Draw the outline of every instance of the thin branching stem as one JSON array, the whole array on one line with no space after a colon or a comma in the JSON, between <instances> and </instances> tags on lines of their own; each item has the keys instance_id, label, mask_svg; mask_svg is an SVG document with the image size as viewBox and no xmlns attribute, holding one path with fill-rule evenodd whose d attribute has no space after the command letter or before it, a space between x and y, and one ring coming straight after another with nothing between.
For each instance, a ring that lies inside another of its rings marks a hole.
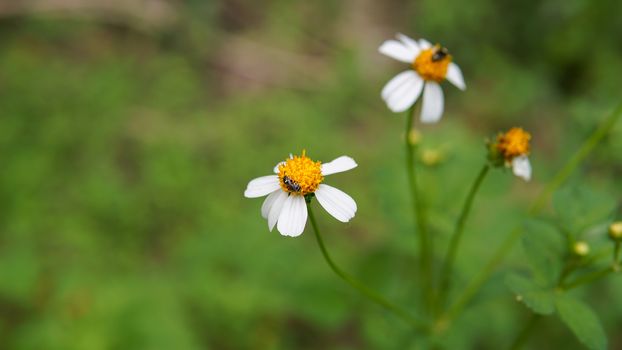
<instances>
[{"instance_id":1,"label":"thin branching stem","mask_svg":"<svg viewBox=\"0 0 622 350\"><path fill-rule=\"evenodd\" d=\"M455 228L453 233L440 275L440 286L438 292L438 297L437 304L439 308L444 306L446 297L449 293L451 278L454 262L456 257L466 221L469 215L475 196L490 168L487 162L481 169L471 187L465 200L460 214L456 222Z\"/></svg>"},{"instance_id":2,"label":"thin branching stem","mask_svg":"<svg viewBox=\"0 0 622 350\"><path fill-rule=\"evenodd\" d=\"M521 349L530 336L533 330L542 316L534 313L527 322L510 347L511 350L517 350Z\"/></svg>"},{"instance_id":3,"label":"thin branching stem","mask_svg":"<svg viewBox=\"0 0 622 350\"><path fill-rule=\"evenodd\" d=\"M340 268L338 267L329 254L325 246L312 210L310 203L308 203L307 206L309 218L319 246L324 258L332 270L343 280L370 300L390 311L408 323L417 330L422 331L426 329L426 326L424 322L415 318L409 313L400 307L388 301L379 294L348 274Z\"/></svg>"},{"instance_id":4,"label":"thin branching stem","mask_svg":"<svg viewBox=\"0 0 622 350\"><path fill-rule=\"evenodd\" d=\"M415 104L413 105L406 116L405 140L406 156L406 167L411 194L411 200L413 207L413 213L416 223L417 230L419 238L420 252L420 264L423 287L422 297L424 306L425 304L430 311L433 300L433 272L432 261L433 243L428 234L425 209L421 196L418 189L416 169L416 165L414 159L416 147L410 139L410 135L414 119Z\"/></svg>"},{"instance_id":5,"label":"thin branching stem","mask_svg":"<svg viewBox=\"0 0 622 350\"><path fill-rule=\"evenodd\" d=\"M588 284L607 276L610 274L617 272L616 266L614 265L593 272L585 275L578 278L572 282L563 285L560 287L564 290L572 289L578 287L582 285Z\"/></svg>"},{"instance_id":6,"label":"thin branching stem","mask_svg":"<svg viewBox=\"0 0 622 350\"><path fill-rule=\"evenodd\" d=\"M594 132L585 140L581 146L570 158L563 167L536 198L529 210L527 215L531 216L539 213L554 191L559 188L594 149L610 131L622 115L622 104L619 104L614 110ZM484 267L476 278L465 288L463 293L457 300L441 318L446 322L449 322L459 315L467 304L468 304L505 258L522 235L523 231L520 226L512 230L509 235L493 255L491 259Z\"/></svg>"}]
</instances>

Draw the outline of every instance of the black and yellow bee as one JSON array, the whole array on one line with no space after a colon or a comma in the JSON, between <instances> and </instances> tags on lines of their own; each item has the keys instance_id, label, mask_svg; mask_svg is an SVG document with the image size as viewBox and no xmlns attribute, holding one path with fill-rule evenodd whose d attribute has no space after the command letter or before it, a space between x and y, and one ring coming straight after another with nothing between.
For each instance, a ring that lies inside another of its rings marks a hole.
<instances>
[{"instance_id":1,"label":"black and yellow bee","mask_svg":"<svg viewBox=\"0 0 622 350\"><path fill-rule=\"evenodd\" d=\"M299 192L301 191L301 186L289 177L287 176L283 176L283 182L289 191L298 193Z\"/></svg>"},{"instance_id":2,"label":"black and yellow bee","mask_svg":"<svg viewBox=\"0 0 622 350\"><path fill-rule=\"evenodd\" d=\"M440 47L436 49L431 58L431 59L433 62L437 62L442 60L446 57L447 57L449 53L447 48L443 47Z\"/></svg>"}]
</instances>

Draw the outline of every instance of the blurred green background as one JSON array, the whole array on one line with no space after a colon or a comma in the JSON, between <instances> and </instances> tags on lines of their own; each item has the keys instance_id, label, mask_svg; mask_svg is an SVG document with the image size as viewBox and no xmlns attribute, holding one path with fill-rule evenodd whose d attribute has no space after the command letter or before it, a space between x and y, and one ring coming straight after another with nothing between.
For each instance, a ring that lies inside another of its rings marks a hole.
<instances>
[{"instance_id":1,"label":"blurred green background","mask_svg":"<svg viewBox=\"0 0 622 350\"><path fill-rule=\"evenodd\" d=\"M319 209L317 215L330 250L339 264L391 299L416 313L419 285L415 239L403 163L403 115L392 115L379 97L383 84L406 67L376 52L380 43L399 32L445 44L463 70L468 88L464 93L445 83L446 111L438 126L418 126L423 136L421 168L439 259L468 187L485 158L482 140L514 125L533 132L533 181L525 183L504 171L494 171L484 184L469 221L456 272L458 289L476 274L546 182L620 99L622 68L622 2L616 0L476 1L286 1L60 0L0 1L0 349L405 349L425 346L400 320L369 303L335 277L324 262L310 230L295 240L269 231L260 214L261 200L241 196L249 179L269 174L275 163L304 148L311 157L325 162L347 153L360 164L354 171L332 176L328 181L353 196L359 205L356 218L344 226ZM520 245L443 340L449 349L497 349L507 347L529 315L503 283L505 271L525 267ZM622 187L622 128L619 124L569 182L618 195ZM580 291L598 311L613 349L622 348L622 282L611 279ZM534 348L583 348L558 320L553 318L543 321L528 344Z\"/></svg>"}]
</instances>

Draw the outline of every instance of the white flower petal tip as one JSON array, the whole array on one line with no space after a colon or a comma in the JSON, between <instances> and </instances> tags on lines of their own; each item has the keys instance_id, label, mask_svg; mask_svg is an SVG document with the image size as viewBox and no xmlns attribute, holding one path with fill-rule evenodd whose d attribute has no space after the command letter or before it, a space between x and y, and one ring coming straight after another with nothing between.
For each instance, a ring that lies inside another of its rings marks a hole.
<instances>
[{"instance_id":1,"label":"white flower petal tip","mask_svg":"<svg viewBox=\"0 0 622 350\"><path fill-rule=\"evenodd\" d=\"M277 228L280 233L284 236L297 237L303 233L307 219L308 213L304 197L299 195L289 195L284 202L281 212L278 219Z\"/></svg>"},{"instance_id":2,"label":"white flower petal tip","mask_svg":"<svg viewBox=\"0 0 622 350\"><path fill-rule=\"evenodd\" d=\"M424 85L424 81L418 74L411 70L399 74L389 81L382 90L381 95L388 107L392 112L399 113L407 110L416 102L420 95Z\"/></svg>"},{"instance_id":3,"label":"white flower petal tip","mask_svg":"<svg viewBox=\"0 0 622 350\"><path fill-rule=\"evenodd\" d=\"M422 38L423 39L419 39L419 45L422 50L425 50L431 48L433 45L428 41L427 40Z\"/></svg>"},{"instance_id":4,"label":"white flower petal tip","mask_svg":"<svg viewBox=\"0 0 622 350\"><path fill-rule=\"evenodd\" d=\"M396 33L396 38L401 41L404 45L408 47L411 52L414 53L414 57L418 56L421 51L421 49L417 41L401 33Z\"/></svg>"},{"instance_id":5,"label":"white flower petal tip","mask_svg":"<svg viewBox=\"0 0 622 350\"><path fill-rule=\"evenodd\" d=\"M273 168L273 172L276 174L280 173L279 172L279 166L283 164L285 164L285 162L280 162Z\"/></svg>"},{"instance_id":6,"label":"white flower petal tip","mask_svg":"<svg viewBox=\"0 0 622 350\"><path fill-rule=\"evenodd\" d=\"M321 165L321 171L323 176L329 175L333 174L347 171L357 167L357 163L350 157L346 156L342 156L337 158L332 161Z\"/></svg>"},{"instance_id":7,"label":"white flower petal tip","mask_svg":"<svg viewBox=\"0 0 622 350\"><path fill-rule=\"evenodd\" d=\"M425 85L423 93L423 99L421 115L421 123L434 123L438 122L441 118L443 113L444 107L444 96L441 88L439 84L435 82L427 81Z\"/></svg>"},{"instance_id":8,"label":"white flower petal tip","mask_svg":"<svg viewBox=\"0 0 622 350\"><path fill-rule=\"evenodd\" d=\"M287 193L283 191L274 191L278 194L274 201L270 209L267 217L269 230L272 231L277 222L279 218L284 204L288 197Z\"/></svg>"},{"instance_id":9,"label":"white flower petal tip","mask_svg":"<svg viewBox=\"0 0 622 350\"><path fill-rule=\"evenodd\" d=\"M532 172L531 164L527 156L521 156L515 157L512 161L512 168L514 175L521 178L526 181L530 181Z\"/></svg>"},{"instance_id":10,"label":"white flower petal tip","mask_svg":"<svg viewBox=\"0 0 622 350\"><path fill-rule=\"evenodd\" d=\"M406 63L412 63L416 56L419 52L413 48L407 45L402 42L395 40L388 40L383 42L379 48L379 52L387 56L399 61Z\"/></svg>"},{"instance_id":11,"label":"white flower petal tip","mask_svg":"<svg viewBox=\"0 0 622 350\"><path fill-rule=\"evenodd\" d=\"M261 208L261 214L263 218L267 219L271 208L273 206L274 202L278 197L280 191L277 190L269 194L264 201Z\"/></svg>"},{"instance_id":12,"label":"white flower petal tip","mask_svg":"<svg viewBox=\"0 0 622 350\"><path fill-rule=\"evenodd\" d=\"M315 194L316 197L321 206L331 215L338 220L342 222L348 222L355 216L357 209L356 202L348 195L339 189L323 184L321 184Z\"/></svg>"},{"instance_id":13,"label":"white flower petal tip","mask_svg":"<svg viewBox=\"0 0 622 350\"><path fill-rule=\"evenodd\" d=\"M407 70L398 74L389 81L383 88L381 92L381 96L385 101L401 86L406 83L414 77L417 74L411 70Z\"/></svg>"},{"instance_id":14,"label":"white flower petal tip","mask_svg":"<svg viewBox=\"0 0 622 350\"><path fill-rule=\"evenodd\" d=\"M255 198L264 196L269 194L275 191L280 188L278 176L274 175L269 175L254 179L249 182L245 191L244 196L248 198Z\"/></svg>"},{"instance_id":15,"label":"white flower petal tip","mask_svg":"<svg viewBox=\"0 0 622 350\"><path fill-rule=\"evenodd\" d=\"M459 66L452 62L448 65L446 76L447 80L462 91L466 90L466 85L464 81L463 75L459 67Z\"/></svg>"}]
</instances>

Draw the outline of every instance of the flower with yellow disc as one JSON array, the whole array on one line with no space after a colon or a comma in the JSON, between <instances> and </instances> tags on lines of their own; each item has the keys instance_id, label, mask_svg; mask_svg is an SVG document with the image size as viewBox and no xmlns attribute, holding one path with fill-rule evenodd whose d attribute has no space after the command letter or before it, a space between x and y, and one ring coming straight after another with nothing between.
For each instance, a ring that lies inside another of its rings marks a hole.
<instances>
[{"instance_id":1,"label":"flower with yellow disc","mask_svg":"<svg viewBox=\"0 0 622 350\"><path fill-rule=\"evenodd\" d=\"M251 198L267 196L261 208L262 216L267 219L270 232L276 224L278 230L282 235L294 237L299 236L304 230L308 214L305 200L315 196L322 207L330 214L341 222L347 222L354 217L357 209L356 203L350 196L338 189L323 183L325 176L353 169L357 166L356 162L348 156L342 156L330 162L322 164L321 162L311 160L303 149L302 155L290 157L273 168L276 175L270 175L257 178L249 182L244 193L244 197Z\"/></svg>"},{"instance_id":2,"label":"flower with yellow disc","mask_svg":"<svg viewBox=\"0 0 622 350\"><path fill-rule=\"evenodd\" d=\"M506 132L498 134L494 142L489 142L489 158L493 165L511 167L515 175L522 178L526 181L530 181L532 172L531 165L528 157L530 150L530 145L531 135L523 129L519 127L513 127Z\"/></svg>"},{"instance_id":3,"label":"flower with yellow disc","mask_svg":"<svg viewBox=\"0 0 622 350\"><path fill-rule=\"evenodd\" d=\"M385 85L381 93L382 98L393 112L403 112L410 108L417 100L419 95L423 95L422 100L421 119L422 123L434 123L440 120L444 107L444 99L443 92L439 84L446 79L461 90L465 90L466 86L459 66L452 62L453 58L446 49L440 45L433 45L424 39L417 41L406 36L398 33L397 40L387 40L379 48L380 53L402 62L410 64L410 69L398 74Z\"/></svg>"}]
</instances>

